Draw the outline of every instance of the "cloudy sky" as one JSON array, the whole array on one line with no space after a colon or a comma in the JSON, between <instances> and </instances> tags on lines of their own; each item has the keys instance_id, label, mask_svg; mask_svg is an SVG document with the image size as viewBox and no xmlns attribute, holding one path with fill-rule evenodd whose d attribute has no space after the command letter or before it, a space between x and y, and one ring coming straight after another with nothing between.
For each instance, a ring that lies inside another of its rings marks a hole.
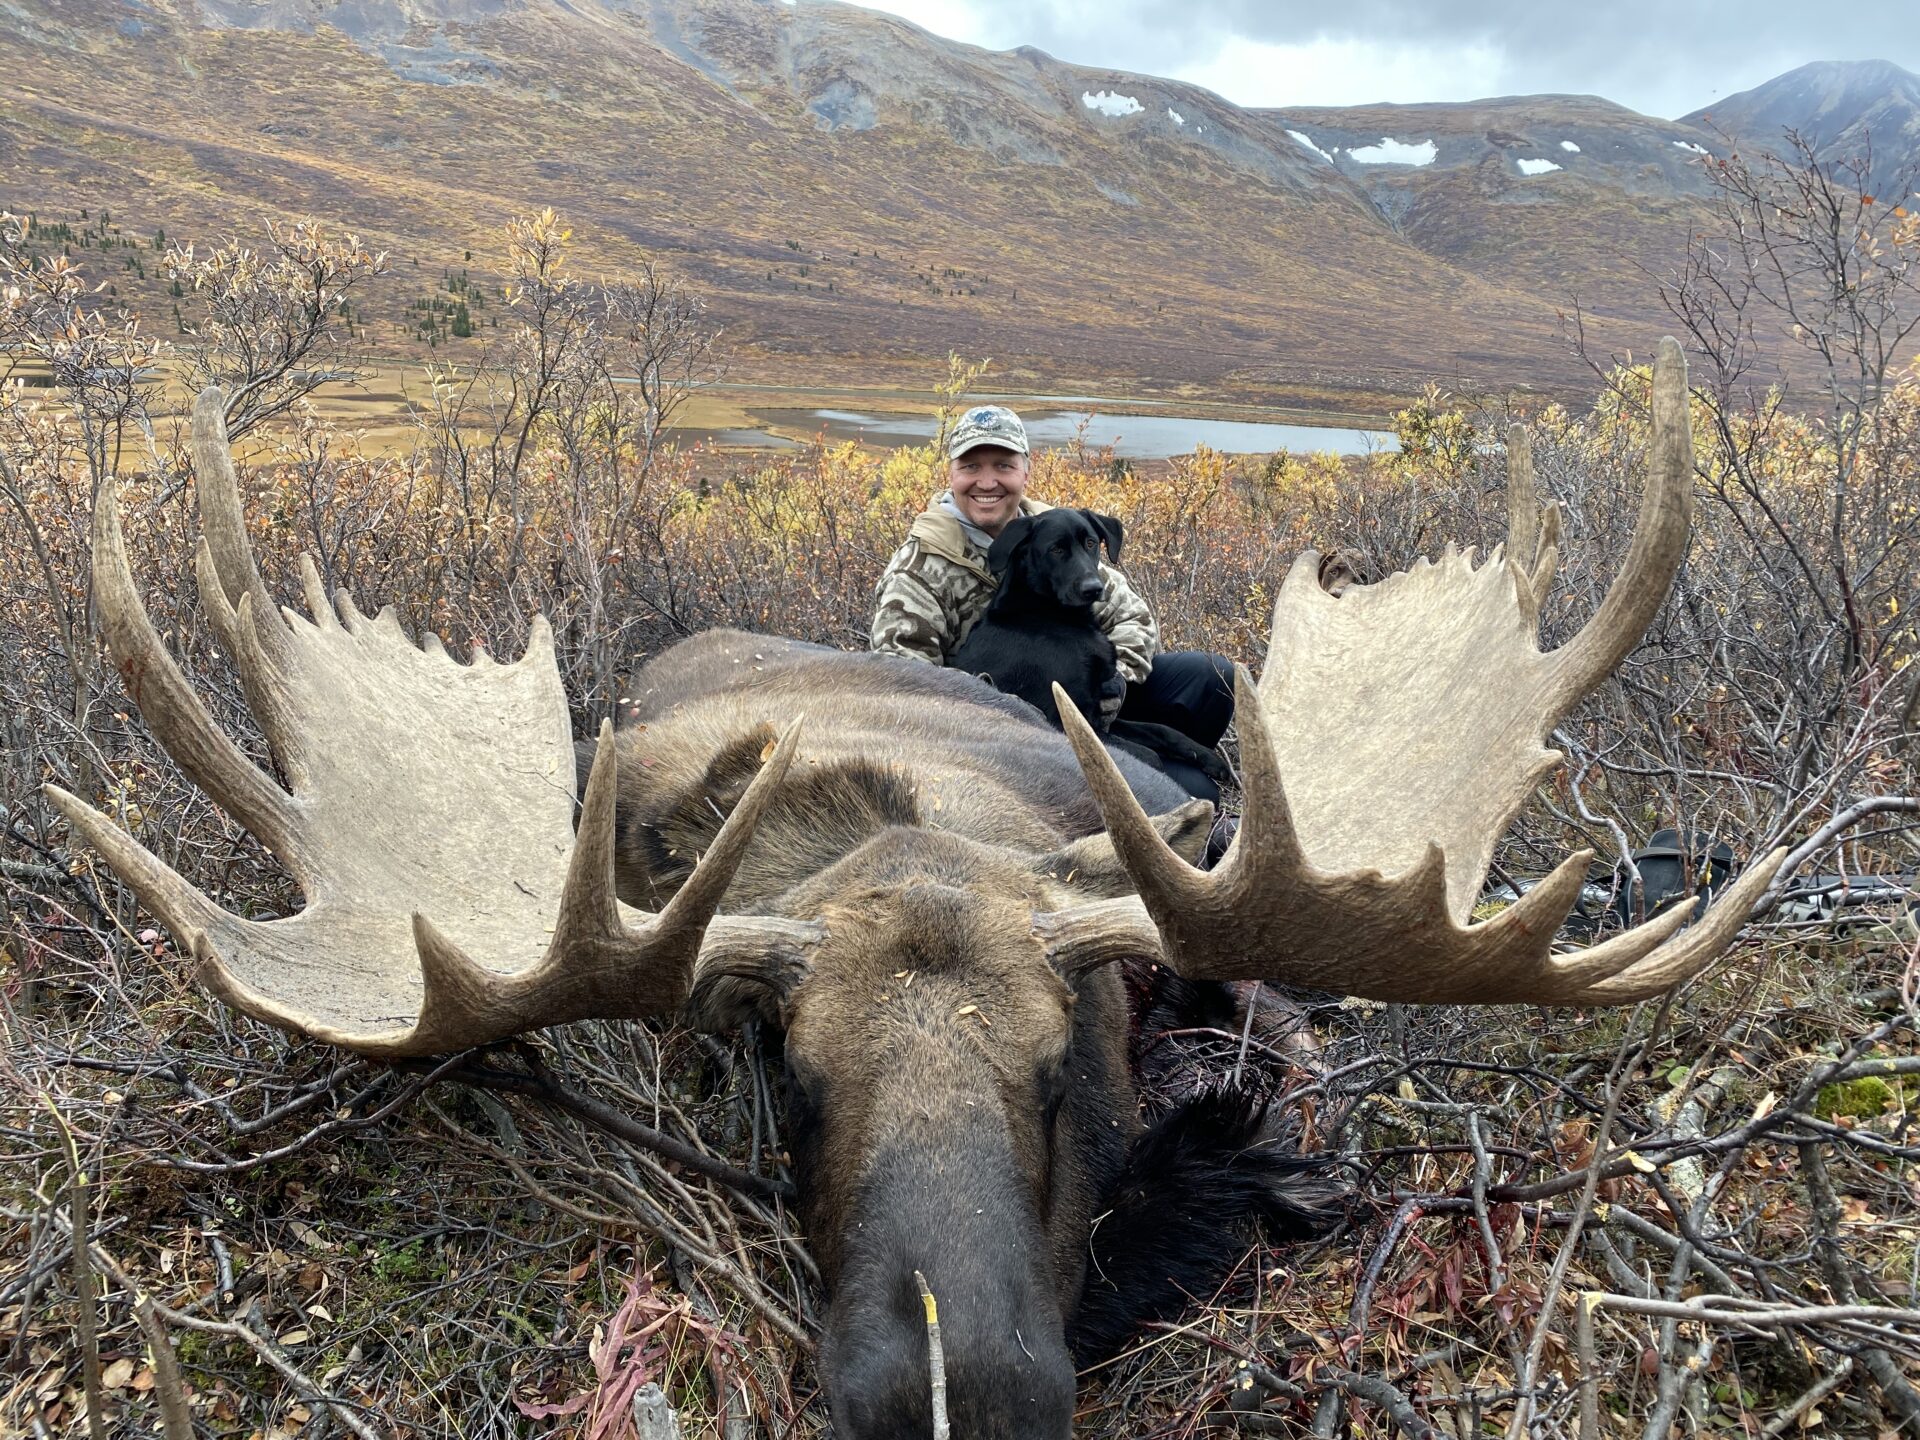
<instances>
[{"instance_id":1,"label":"cloudy sky","mask_svg":"<svg viewBox=\"0 0 1920 1440\"><path fill-rule=\"evenodd\" d=\"M1579 0L1329 0L1308 7L1293 0L860 0L870 7L902 15L936 34L996 49L1034 44L1060 60L1179 78L1205 86L1240 104L1266 106L1463 100L1494 95L1561 92L1599 94L1647 114L1673 118L1812 60L1886 59L1920 74L1920 0L1848 0L1836 5L1794 0L1672 0L1648 7ZM1660 24L1626 22L1622 11L1660 15Z\"/></svg>"}]
</instances>

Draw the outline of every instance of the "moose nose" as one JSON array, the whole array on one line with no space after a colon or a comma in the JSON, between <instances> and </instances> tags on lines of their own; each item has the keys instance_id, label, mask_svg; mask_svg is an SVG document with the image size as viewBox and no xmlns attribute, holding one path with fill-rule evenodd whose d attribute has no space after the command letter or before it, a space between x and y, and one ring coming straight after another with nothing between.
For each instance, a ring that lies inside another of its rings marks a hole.
<instances>
[{"instance_id":1,"label":"moose nose","mask_svg":"<svg viewBox=\"0 0 1920 1440\"><path fill-rule=\"evenodd\" d=\"M953 1435L972 1440L1070 1440L1075 1391L1073 1366L1064 1349L1056 1319L1051 1326L1032 1314L1000 1313L990 1333L969 1333L964 1322L957 1324L965 1306L941 1304L943 1396ZM932 1429L932 1376L928 1330L920 1316L897 1316L889 1327L830 1325L822 1355L835 1435L847 1440L899 1440L902 1436L928 1435Z\"/></svg>"}]
</instances>

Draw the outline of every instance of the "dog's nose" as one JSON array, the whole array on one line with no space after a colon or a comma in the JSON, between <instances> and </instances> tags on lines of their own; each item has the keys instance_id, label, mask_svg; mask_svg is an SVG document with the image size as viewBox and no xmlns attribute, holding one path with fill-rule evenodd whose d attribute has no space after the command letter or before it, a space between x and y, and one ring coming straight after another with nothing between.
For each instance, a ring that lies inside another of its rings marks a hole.
<instances>
[{"instance_id":1,"label":"dog's nose","mask_svg":"<svg viewBox=\"0 0 1920 1440\"><path fill-rule=\"evenodd\" d=\"M1091 604L1096 602L1104 595L1105 585L1103 581L1095 579L1082 582L1080 588L1081 599L1083 603Z\"/></svg>"}]
</instances>

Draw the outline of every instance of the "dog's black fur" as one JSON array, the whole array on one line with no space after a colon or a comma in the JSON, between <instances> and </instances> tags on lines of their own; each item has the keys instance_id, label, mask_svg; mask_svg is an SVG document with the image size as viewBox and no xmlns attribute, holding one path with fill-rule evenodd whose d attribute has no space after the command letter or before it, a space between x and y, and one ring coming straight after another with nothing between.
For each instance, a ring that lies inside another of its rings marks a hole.
<instances>
[{"instance_id":1,"label":"dog's black fur","mask_svg":"<svg viewBox=\"0 0 1920 1440\"><path fill-rule=\"evenodd\" d=\"M1061 507L1013 519L987 552L987 565L1000 581L984 615L949 659L949 665L982 676L998 689L1029 702L1057 727L1061 724L1051 686L1057 681L1077 710L1115 746L1157 767L1165 758L1189 765L1223 784L1230 776L1219 756L1170 726L1135 721L1106 722L1101 703L1124 695L1125 681L1118 671L1115 647L1094 618L1094 607L1106 590L1100 567L1101 548L1117 564L1125 535L1120 520L1088 510Z\"/></svg>"},{"instance_id":2,"label":"dog's black fur","mask_svg":"<svg viewBox=\"0 0 1920 1440\"><path fill-rule=\"evenodd\" d=\"M1290 1138L1278 1133L1265 1096L1243 1087L1204 1088L1148 1127L1128 1151L1125 1166L1091 1238L1087 1281L1066 1338L1076 1363L1083 1366L1112 1356L1143 1322L1172 1316L1213 1294L1257 1225L1271 1243L1285 1243L1319 1234L1334 1221L1345 1193L1321 1162L1295 1154Z\"/></svg>"}]
</instances>

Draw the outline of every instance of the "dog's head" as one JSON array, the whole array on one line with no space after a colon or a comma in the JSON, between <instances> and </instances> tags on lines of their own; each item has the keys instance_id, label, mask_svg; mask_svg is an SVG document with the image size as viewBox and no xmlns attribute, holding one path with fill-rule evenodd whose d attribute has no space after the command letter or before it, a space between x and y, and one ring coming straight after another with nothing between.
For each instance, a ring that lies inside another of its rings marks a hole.
<instances>
[{"instance_id":1,"label":"dog's head","mask_svg":"<svg viewBox=\"0 0 1920 1440\"><path fill-rule=\"evenodd\" d=\"M1106 584L1100 573L1100 551L1103 544L1110 560L1118 562L1123 541L1123 526L1116 518L1086 510L1061 507L1033 516L1016 516L988 550L987 565L1001 581L1002 592L1026 591L1065 608L1088 608L1103 596Z\"/></svg>"}]
</instances>

